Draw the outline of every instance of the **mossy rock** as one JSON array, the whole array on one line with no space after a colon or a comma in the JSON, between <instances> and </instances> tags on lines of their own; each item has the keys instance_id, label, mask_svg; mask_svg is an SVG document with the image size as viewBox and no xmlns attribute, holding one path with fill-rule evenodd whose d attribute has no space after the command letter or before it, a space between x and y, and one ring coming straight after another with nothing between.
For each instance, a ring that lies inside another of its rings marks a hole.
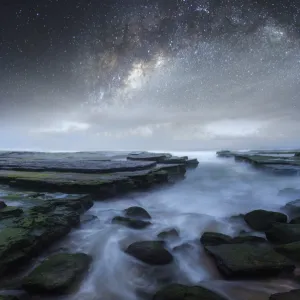
<instances>
[{"instance_id":1,"label":"mossy rock","mask_svg":"<svg viewBox=\"0 0 300 300\"><path fill-rule=\"evenodd\" d=\"M274 294L270 296L269 300L299 300L300 298L300 289L296 289L298 290L292 290L288 292Z\"/></svg>"},{"instance_id":2,"label":"mossy rock","mask_svg":"<svg viewBox=\"0 0 300 300\"><path fill-rule=\"evenodd\" d=\"M172 229L167 230L160 232L157 236L158 238L163 240L168 239L174 239L179 238L180 235L178 231L174 228Z\"/></svg>"},{"instance_id":3,"label":"mossy rock","mask_svg":"<svg viewBox=\"0 0 300 300\"><path fill-rule=\"evenodd\" d=\"M23 283L23 287L28 293L33 294L50 294L65 293L69 291L78 280L88 269L92 259L89 255L82 253L71 254L67 253L60 253L49 257L31 272L28 276L24 278Z\"/></svg>"},{"instance_id":4,"label":"mossy rock","mask_svg":"<svg viewBox=\"0 0 300 300\"><path fill-rule=\"evenodd\" d=\"M139 241L141 242L136 242L132 244L127 248L125 252L130 255L143 262L150 265L165 265L169 264L173 261L173 257L171 253L167 250L165 249L164 245L165 245L163 241Z\"/></svg>"},{"instance_id":5,"label":"mossy rock","mask_svg":"<svg viewBox=\"0 0 300 300\"><path fill-rule=\"evenodd\" d=\"M300 262L300 242L295 242L291 243L277 246L275 248L276 251L284 255L294 261Z\"/></svg>"},{"instance_id":6,"label":"mossy rock","mask_svg":"<svg viewBox=\"0 0 300 300\"><path fill-rule=\"evenodd\" d=\"M233 238L227 235L219 233L211 232L205 232L202 236L200 240L201 242L204 246L216 246L224 244L241 244L246 243L250 244L261 243L265 243L267 242L264 238L255 236L248 235L238 236Z\"/></svg>"},{"instance_id":7,"label":"mossy rock","mask_svg":"<svg viewBox=\"0 0 300 300\"><path fill-rule=\"evenodd\" d=\"M218 294L217 293L200 286L187 286L180 284L172 284L165 287L160 290L154 295L152 299L155 300L226 300L226 298Z\"/></svg>"},{"instance_id":8,"label":"mossy rock","mask_svg":"<svg viewBox=\"0 0 300 300\"><path fill-rule=\"evenodd\" d=\"M23 214L23 210L21 208L17 207L9 206L3 207L5 208L0 209L0 220L3 219L17 217L21 216Z\"/></svg>"},{"instance_id":9,"label":"mossy rock","mask_svg":"<svg viewBox=\"0 0 300 300\"><path fill-rule=\"evenodd\" d=\"M151 219L151 217L149 213L143 208L141 207L135 206L124 210L124 213L126 217L133 218L150 219Z\"/></svg>"},{"instance_id":10,"label":"mossy rock","mask_svg":"<svg viewBox=\"0 0 300 300\"><path fill-rule=\"evenodd\" d=\"M210 246L204 247L207 251L215 260L218 268L224 276L237 278L248 277L255 277L274 276L279 273L285 271L293 271L295 267L291 261L275 251L268 244L252 244L244 243L242 244L225 244L217 246Z\"/></svg>"},{"instance_id":11,"label":"mossy rock","mask_svg":"<svg viewBox=\"0 0 300 300\"><path fill-rule=\"evenodd\" d=\"M244 215L244 219L247 224L253 229L257 231L265 231L271 228L273 223L286 223L287 221L287 217L286 215L282 213L263 210L254 210Z\"/></svg>"},{"instance_id":12,"label":"mossy rock","mask_svg":"<svg viewBox=\"0 0 300 300\"><path fill-rule=\"evenodd\" d=\"M300 224L287 224L275 223L277 224L273 224L272 228L267 231L266 232L266 236L269 241L276 244L285 244L300 241Z\"/></svg>"},{"instance_id":13,"label":"mossy rock","mask_svg":"<svg viewBox=\"0 0 300 300\"><path fill-rule=\"evenodd\" d=\"M296 217L300 215L300 199L298 199L293 201L292 201L286 204L283 208L283 209L287 211L288 214L292 217Z\"/></svg>"},{"instance_id":14,"label":"mossy rock","mask_svg":"<svg viewBox=\"0 0 300 300\"><path fill-rule=\"evenodd\" d=\"M201 243L205 246L215 246L223 244L230 244L232 241L232 237L229 236L221 233L211 232L204 232L200 239Z\"/></svg>"},{"instance_id":15,"label":"mossy rock","mask_svg":"<svg viewBox=\"0 0 300 300\"><path fill-rule=\"evenodd\" d=\"M143 229L151 225L152 223L148 221L144 221L142 220L129 218L120 216L117 216L112 219L112 223L114 224L118 224L134 229Z\"/></svg>"},{"instance_id":16,"label":"mossy rock","mask_svg":"<svg viewBox=\"0 0 300 300\"><path fill-rule=\"evenodd\" d=\"M25 262L28 258L36 249L36 245L37 245L35 237L30 234L29 231L22 228L6 228L0 231L0 276L4 275L4 273L10 269L15 270L19 265L21 263Z\"/></svg>"}]
</instances>

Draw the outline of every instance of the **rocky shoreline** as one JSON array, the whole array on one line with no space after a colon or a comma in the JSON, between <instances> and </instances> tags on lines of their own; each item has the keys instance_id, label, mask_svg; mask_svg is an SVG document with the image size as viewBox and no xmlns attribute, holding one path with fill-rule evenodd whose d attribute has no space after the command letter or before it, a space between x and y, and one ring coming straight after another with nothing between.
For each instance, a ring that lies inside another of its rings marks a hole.
<instances>
[{"instance_id":1,"label":"rocky shoreline","mask_svg":"<svg viewBox=\"0 0 300 300\"><path fill-rule=\"evenodd\" d=\"M0 182L7 184L11 188L21 187L22 191L13 191L0 195L0 271L0 281L21 270L49 247L67 235L72 229L97 217L91 216L83 219L82 215L92 207L94 202L138 190L143 190L170 182L184 176L187 169L198 165L198 161L184 157L176 157L163 153L143 153L131 153L125 159L116 161L99 161L92 167L91 159L77 174L68 162L60 169L51 170L51 163L44 158L37 163L33 160L22 163L22 171L11 169L16 160L14 152L12 162L6 164L2 158L0 173ZM218 232L208 231L199 236L198 244L205 250L208 260L212 261L225 279L234 280L238 279L287 278L299 283L299 277L296 272L300 262L300 199L288 203L278 211L269 211L258 208L243 215L233 216L250 229L246 232L242 230L238 236L231 236ZM74 253L62 251L48 256L41 262L23 274L17 282L5 285L24 291L24 299L31 297L57 296L69 294L74 292L93 264L93 257L85 253ZM162 268L176 263L175 252L184 247L189 247L188 242L171 248L169 241L179 239L180 231L175 228L166 228L157 234L157 239L142 239L123 246L122 251L146 267L156 266ZM177 282L167 282L151 297L155 300L187 300L194 299L217 300L229 300L224 295L201 286L190 286ZM112 218L110 222L141 232L155 222L150 213L140 206L132 206L125 209L118 215ZM300 298L300 289L282 293L270 295L270 300L295 300ZM236 153L225 151L216 154L223 157L233 157L238 161L245 161ZM257 160L258 153L243 154L247 162ZM2 294L0 300L16 300L23 297ZM27 205L21 206L11 206L10 201L21 200ZM273 160L267 154L260 164L267 165L268 160ZM120 168L134 167L129 161L134 163L135 168L145 168L120 171ZM294 153L284 153L293 157L298 156ZM42 169L33 171L34 166ZM279 160L281 164L283 155Z\"/></svg>"}]
</instances>

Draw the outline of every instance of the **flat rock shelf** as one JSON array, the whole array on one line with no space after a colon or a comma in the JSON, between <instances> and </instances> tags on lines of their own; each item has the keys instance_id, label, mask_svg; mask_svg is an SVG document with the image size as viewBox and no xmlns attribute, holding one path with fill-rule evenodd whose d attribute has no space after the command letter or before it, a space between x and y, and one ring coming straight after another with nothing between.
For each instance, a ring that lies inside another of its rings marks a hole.
<instances>
[{"instance_id":1,"label":"flat rock shelf","mask_svg":"<svg viewBox=\"0 0 300 300\"><path fill-rule=\"evenodd\" d=\"M160 184L164 184L174 180L174 178L183 177L188 167L197 167L198 163L197 159L188 160L188 157L174 157L170 154L141 152L140 154L129 154L107 157L100 153L96 154L83 153L81 157L80 154L65 154L49 153L48 155L44 153L24 152L19 153L15 152L0 152L0 183L26 190L30 190L44 192L58 192L70 194L91 194L100 200L105 199L136 190L146 189ZM132 156L138 159L131 159Z\"/></svg>"},{"instance_id":2,"label":"flat rock shelf","mask_svg":"<svg viewBox=\"0 0 300 300\"><path fill-rule=\"evenodd\" d=\"M271 150L267 150L261 151L257 150L245 151L235 151L224 150L217 152L217 157L230 158L234 158L238 162L242 162L247 163L251 165L256 168L279 175L300 175L300 150L277 150L279 151Z\"/></svg>"}]
</instances>

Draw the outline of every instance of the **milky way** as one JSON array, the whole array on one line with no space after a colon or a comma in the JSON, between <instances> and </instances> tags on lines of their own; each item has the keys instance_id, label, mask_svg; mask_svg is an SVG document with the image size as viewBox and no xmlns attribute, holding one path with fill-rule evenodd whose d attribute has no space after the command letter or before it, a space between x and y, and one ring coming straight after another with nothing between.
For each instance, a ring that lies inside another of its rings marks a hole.
<instances>
[{"instance_id":1,"label":"milky way","mask_svg":"<svg viewBox=\"0 0 300 300\"><path fill-rule=\"evenodd\" d=\"M273 142L286 139L290 142L295 138L299 110L299 52L300 4L296 1L222 1L187 0L175 1L106 1L60 0L58 1L11 1L1 3L0 94L0 109L2 133L11 138L7 145L18 146L20 131L22 136L22 146L40 145L42 137L47 136L45 146L63 148L70 145L74 148L78 139L84 140L87 148L97 149L101 146L96 140L104 141L106 148L125 146L135 147L182 146L182 141L188 146L197 148L199 144L207 143L206 148L236 143L240 146L247 141L258 145L264 141ZM271 138L275 128L276 134Z\"/></svg>"}]
</instances>

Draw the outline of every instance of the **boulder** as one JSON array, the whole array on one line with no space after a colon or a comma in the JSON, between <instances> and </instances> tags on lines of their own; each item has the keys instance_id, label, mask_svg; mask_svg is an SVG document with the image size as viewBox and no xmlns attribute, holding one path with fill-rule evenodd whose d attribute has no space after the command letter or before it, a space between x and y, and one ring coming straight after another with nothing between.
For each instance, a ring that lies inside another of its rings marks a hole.
<instances>
[{"instance_id":1,"label":"boulder","mask_svg":"<svg viewBox=\"0 0 300 300\"><path fill-rule=\"evenodd\" d=\"M242 244L226 244L215 246L209 246L205 247L206 251L215 259L217 266L221 273L227 277L251 277L258 276L275 275L282 271L293 271L295 267L287 258L276 252L267 244L251 244L246 243Z\"/></svg>"},{"instance_id":2,"label":"boulder","mask_svg":"<svg viewBox=\"0 0 300 300\"><path fill-rule=\"evenodd\" d=\"M287 217L286 215L282 213L263 210L254 210L244 215L244 219L247 224L253 229L257 231L265 231L271 228L272 224L277 222L278 223L286 223L287 221Z\"/></svg>"},{"instance_id":3,"label":"boulder","mask_svg":"<svg viewBox=\"0 0 300 300\"><path fill-rule=\"evenodd\" d=\"M158 238L163 240L168 239L180 238L179 237L179 232L175 229L169 229L171 230L167 230L160 232L157 236Z\"/></svg>"},{"instance_id":4,"label":"boulder","mask_svg":"<svg viewBox=\"0 0 300 300\"><path fill-rule=\"evenodd\" d=\"M126 217L133 218L150 219L151 219L151 217L150 215L144 208L135 206L124 210L124 213Z\"/></svg>"},{"instance_id":5,"label":"boulder","mask_svg":"<svg viewBox=\"0 0 300 300\"><path fill-rule=\"evenodd\" d=\"M24 278L23 283L23 287L28 293L33 294L50 294L65 293L69 291L78 280L88 269L92 259L89 255L82 253L71 254L67 253L60 253L49 257L31 272L28 276Z\"/></svg>"},{"instance_id":6,"label":"boulder","mask_svg":"<svg viewBox=\"0 0 300 300\"><path fill-rule=\"evenodd\" d=\"M117 216L112 219L112 223L114 224L118 224L134 229L143 229L147 227L153 223L150 223L152 222L135 219L119 216Z\"/></svg>"},{"instance_id":7,"label":"boulder","mask_svg":"<svg viewBox=\"0 0 300 300\"><path fill-rule=\"evenodd\" d=\"M285 244L300 241L300 224L285 224L277 223L272 225L272 228L267 231L266 232L266 236L269 241L276 244Z\"/></svg>"},{"instance_id":8,"label":"boulder","mask_svg":"<svg viewBox=\"0 0 300 300\"><path fill-rule=\"evenodd\" d=\"M299 199L292 201L286 204L283 208L287 211L290 216L295 217L299 216L300 214L300 199Z\"/></svg>"},{"instance_id":9,"label":"boulder","mask_svg":"<svg viewBox=\"0 0 300 300\"><path fill-rule=\"evenodd\" d=\"M8 218L18 217L23 214L23 210L21 208L17 207L9 206L3 207L5 208L0 209L0 220Z\"/></svg>"},{"instance_id":10,"label":"boulder","mask_svg":"<svg viewBox=\"0 0 300 300\"><path fill-rule=\"evenodd\" d=\"M204 247L205 246L215 246L223 244L230 244L232 241L232 237L229 236L221 233L211 232L206 232L201 236L200 240Z\"/></svg>"},{"instance_id":11,"label":"boulder","mask_svg":"<svg viewBox=\"0 0 300 300\"><path fill-rule=\"evenodd\" d=\"M206 246L215 246L225 244L232 244L253 243L263 243L267 242L264 238L260 237L247 235L235 237L233 238L227 235L219 233L211 232L205 232L202 236L200 240L203 245Z\"/></svg>"},{"instance_id":12,"label":"boulder","mask_svg":"<svg viewBox=\"0 0 300 300\"><path fill-rule=\"evenodd\" d=\"M300 242L295 242L291 243L277 246L275 248L276 251L295 261L300 262Z\"/></svg>"},{"instance_id":13,"label":"boulder","mask_svg":"<svg viewBox=\"0 0 300 300\"><path fill-rule=\"evenodd\" d=\"M173 261L173 257L171 253L167 250L165 249L164 245L165 245L163 241L139 241L141 242L136 242L132 244L127 248L125 252L130 255L143 262L150 265L164 265L169 264Z\"/></svg>"},{"instance_id":14,"label":"boulder","mask_svg":"<svg viewBox=\"0 0 300 300\"><path fill-rule=\"evenodd\" d=\"M270 296L269 300L299 300L300 298L300 289L296 289L298 290L292 290L288 292L274 294Z\"/></svg>"},{"instance_id":15,"label":"boulder","mask_svg":"<svg viewBox=\"0 0 300 300\"><path fill-rule=\"evenodd\" d=\"M226 300L226 298L218 294L217 293L200 286L187 286L180 284L172 284L167 286L156 292L152 299L155 300L190 300L194 299L205 300Z\"/></svg>"}]
</instances>

